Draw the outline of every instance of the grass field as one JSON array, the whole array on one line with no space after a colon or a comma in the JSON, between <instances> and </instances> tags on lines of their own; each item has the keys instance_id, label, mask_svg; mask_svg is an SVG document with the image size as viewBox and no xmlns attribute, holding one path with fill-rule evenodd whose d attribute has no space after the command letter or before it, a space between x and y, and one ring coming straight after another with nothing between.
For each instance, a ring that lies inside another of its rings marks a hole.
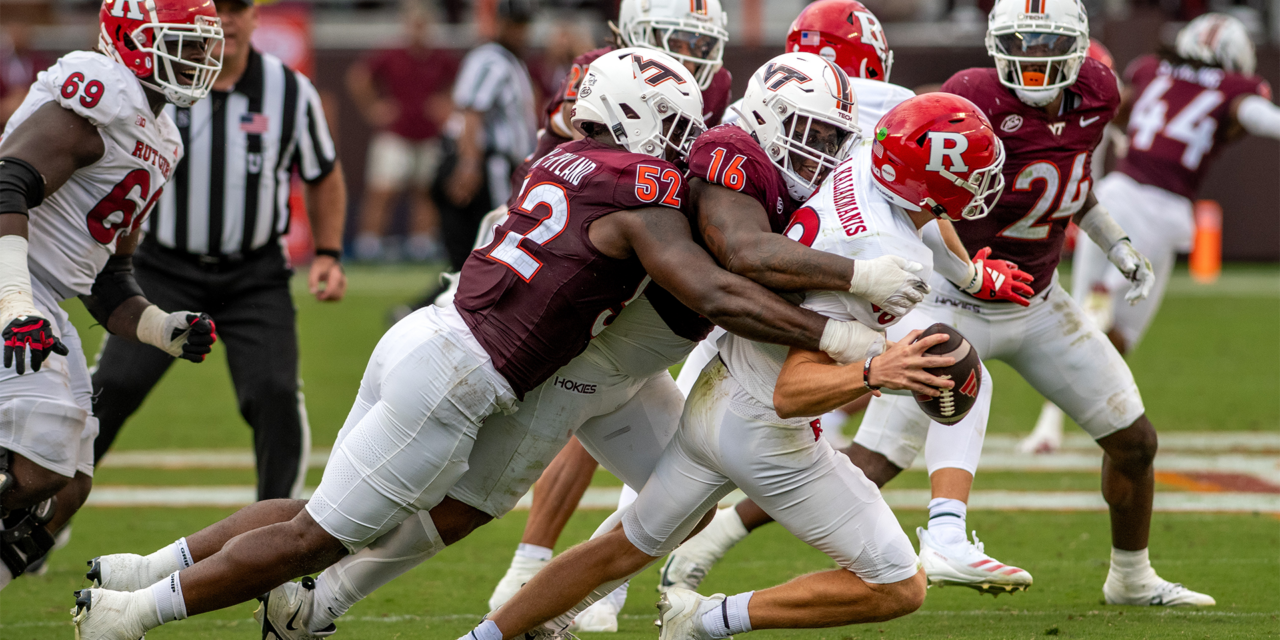
<instances>
[{"instance_id":1,"label":"grass field","mask_svg":"<svg viewBox=\"0 0 1280 640\"><path fill-rule=\"evenodd\" d=\"M1120 609L1100 603L1109 550L1106 513L1096 510L1005 510L974 508L968 520L998 559L1027 568L1037 579L1030 592L992 599L958 588L931 591L921 612L889 623L820 631L754 633L760 638L1259 638L1280 636L1280 507L1224 513L1158 512L1152 534L1152 562L1163 576L1216 596L1219 606L1205 611ZM1160 474L1160 495L1269 496L1280 475L1276 448L1195 447L1196 435L1227 438L1230 432L1280 432L1280 270L1273 266L1231 268L1216 286L1197 286L1180 273L1149 336L1131 361L1153 423L1170 438L1161 460L1207 461ZM474 625L492 588L505 569L526 517L519 511L488 526L357 606L340 624L340 638L456 638ZM159 507L88 507L76 518L71 545L53 556L48 575L23 578L0 594L0 639L70 638L71 591L83 586L84 559L106 552L149 552L227 515L232 509ZM351 294L339 305L321 305L299 296L303 377L315 448L327 450L348 410L369 352L384 329L386 309L413 296L428 278L422 270L399 268L353 268ZM136 454L196 450L249 451L251 435L237 414L222 352L200 366L179 361L116 442L116 452ZM831 567L833 563L777 527L766 527L735 548L705 582L705 592L734 592L770 586L801 573ZM1098 473L1087 466L1021 466L1015 458L978 475L974 490L994 494L1041 492L1048 495L1098 492ZM114 465L98 472L98 489L252 485L252 468L231 463L202 469ZM1042 400L1005 365L991 364L996 391L988 448L1030 429ZM248 604L154 630L153 638L258 638ZM650 570L634 582L618 638L656 638L652 620L656 571ZM574 515L561 547L583 539L608 513L588 510ZM1221 473L1260 469L1253 495L1214 484ZM76 302L71 308L92 357L101 334ZM904 493L928 488L924 473L912 470L886 488ZM911 539L925 512L899 507L896 511ZM618 484L602 472L595 483L604 489ZM308 476L309 487L319 482L317 467ZM1093 456L1086 442L1076 455Z\"/></svg>"}]
</instances>

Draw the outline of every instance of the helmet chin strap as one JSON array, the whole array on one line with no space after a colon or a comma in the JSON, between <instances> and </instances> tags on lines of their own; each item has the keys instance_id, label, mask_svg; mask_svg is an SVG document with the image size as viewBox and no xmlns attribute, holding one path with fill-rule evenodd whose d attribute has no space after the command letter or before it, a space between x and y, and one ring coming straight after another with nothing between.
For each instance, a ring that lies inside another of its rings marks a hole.
<instances>
[{"instance_id":1,"label":"helmet chin strap","mask_svg":"<svg viewBox=\"0 0 1280 640\"><path fill-rule=\"evenodd\" d=\"M1061 89L1057 88L1051 90L1037 89L1039 90L1023 89L1015 89L1014 91L1018 98L1024 103L1033 107L1043 107L1049 105L1059 96Z\"/></svg>"}]
</instances>

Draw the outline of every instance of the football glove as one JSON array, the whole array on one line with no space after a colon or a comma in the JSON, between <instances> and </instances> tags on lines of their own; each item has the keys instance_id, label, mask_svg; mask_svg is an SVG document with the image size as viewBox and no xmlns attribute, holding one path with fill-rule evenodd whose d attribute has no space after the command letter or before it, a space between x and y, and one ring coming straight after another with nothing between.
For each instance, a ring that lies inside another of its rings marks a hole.
<instances>
[{"instance_id":1,"label":"football glove","mask_svg":"<svg viewBox=\"0 0 1280 640\"><path fill-rule=\"evenodd\" d=\"M972 261L974 272L972 280L962 290L980 299L1011 301L1025 307L1030 305L1029 297L1035 292L1029 285L1034 279L1030 274L1019 269L1016 264L1005 260L988 258L992 252L991 247L984 247L975 254Z\"/></svg>"},{"instance_id":2,"label":"football glove","mask_svg":"<svg viewBox=\"0 0 1280 640\"><path fill-rule=\"evenodd\" d=\"M31 369L35 373L41 369L42 363L53 354L65 356L70 352L54 333L51 323L44 318L33 315L22 315L10 321L3 331L3 362L5 369L15 365L16 373L20 375L24 374L26 369L26 357L29 353Z\"/></svg>"},{"instance_id":3,"label":"football glove","mask_svg":"<svg viewBox=\"0 0 1280 640\"><path fill-rule=\"evenodd\" d=\"M924 267L918 263L912 262L898 256L886 255L870 260L857 260L851 280L849 292L881 308L890 314L901 317L909 312L929 291L929 286L918 274Z\"/></svg>"},{"instance_id":4,"label":"football glove","mask_svg":"<svg viewBox=\"0 0 1280 640\"><path fill-rule=\"evenodd\" d=\"M1127 238L1115 243L1108 252L1108 258L1130 282L1130 286L1125 296L1126 301L1133 305L1146 298L1154 286L1154 273L1150 261L1132 246L1131 242Z\"/></svg>"},{"instance_id":5,"label":"football glove","mask_svg":"<svg viewBox=\"0 0 1280 640\"><path fill-rule=\"evenodd\" d=\"M153 305L148 307L138 325L137 333L139 341L155 346L173 356L199 363L211 352L212 346L217 340L215 323L211 317L204 313L181 311L166 314Z\"/></svg>"}]
</instances>

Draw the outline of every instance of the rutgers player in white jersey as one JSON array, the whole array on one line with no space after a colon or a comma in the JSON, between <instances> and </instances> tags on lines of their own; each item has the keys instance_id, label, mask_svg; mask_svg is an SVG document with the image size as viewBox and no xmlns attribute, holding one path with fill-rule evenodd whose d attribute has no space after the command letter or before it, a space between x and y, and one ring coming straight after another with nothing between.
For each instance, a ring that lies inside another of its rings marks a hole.
<instances>
[{"instance_id":1,"label":"rutgers player in white jersey","mask_svg":"<svg viewBox=\"0 0 1280 640\"><path fill-rule=\"evenodd\" d=\"M1280 108L1271 102L1271 87L1255 73L1257 56L1244 24L1228 14L1209 13L1192 20L1178 33L1174 51L1142 56L1132 62L1125 73L1129 86L1123 93L1116 124L1126 127L1131 143L1116 170L1097 183L1097 199L1111 210L1117 222L1131 235L1135 247L1151 260L1156 279L1150 297L1131 305L1114 294L1124 289L1124 279L1097 244L1082 240L1075 245L1072 276L1072 295L1123 355L1137 347L1158 310L1178 253L1190 251L1194 226L1192 202L1213 161L1226 145L1248 134L1280 140ZM1063 412L1047 401L1032 433L1022 444L1024 451L1052 452L1062 444Z\"/></svg>"},{"instance_id":2,"label":"rutgers player in white jersey","mask_svg":"<svg viewBox=\"0 0 1280 640\"><path fill-rule=\"evenodd\" d=\"M88 496L93 470L92 444L98 428L90 407L91 384L79 337L58 302L79 295L97 321L111 332L153 345L174 355L201 362L215 340L212 323L206 315L186 312L167 313L148 303L132 277L130 259L140 227L184 150L175 125L162 110L166 101L187 106L207 94L220 67L221 28L212 4L201 0L106 0L101 9L99 50L69 53L39 75L0 138L0 325L3 329L4 365L0 372L0 516L5 534L0 540L0 589L48 552L58 531Z\"/></svg>"},{"instance_id":3,"label":"rutgers player in white jersey","mask_svg":"<svg viewBox=\"0 0 1280 640\"><path fill-rule=\"evenodd\" d=\"M932 536L954 548L949 553L957 562L928 567L930 580L942 583L969 582L981 590L996 593L1025 589L1033 582L1029 572L994 561L980 546L965 541L967 501L985 433L987 412L984 407L959 426L930 425L925 456L933 490L928 529L920 528L918 536ZM893 59L876 18L859 3L848 0L822 0L809 6L793 23L788 39L788 49L814 50L852 74L851 82L858 95L860 115L868 123L914 95L908 90L886 82ZM695 590L714 564L733 546L757 528L774 519L753 501L748 499L721 511L704 531L672 552L662 569L659 590L673 587ZM923 230L923 241L932 251L937 270L951 282L986 298L1019 300L1026 275L1005 261L986 259L982 252L972 261L955 235L951 220L941 218ZM861 410L872 397L865 396L852 403L821 416L822 437L846 453L871 481L880 487L893 478L916 456L914 450L907 459L886 440L865 438L853 444L838 433L849 411ZM717 343L711 338L698 346L685 364L676 383L686 395L706 363L717 353ZM915 311L888 333L895 340L911 329L923 329L934 322L927 315ZM862 429L868 434L876 430L871 422L864 420ZM873 106L863 110L863 96L869 96ZM873 135L863 141L868 148L876 141ZM989 378L983 395L991 392ZM980 568L962 568L976 563Z\"/></svg>"},{"instance_id":4,"label":"rutgers player in white jersey","mask_svg":"<svg viewBox=\"0 0 1280 640\"><path fill-rule=\"evenodd\" d=\"M953 383L910 368L894 380L882 380L880 366L908 360L951 362L952 358L923 357L923 345L937 343L935 336L912 343L921 333L912 332L860 366L841 366L820 353L775 348L727 335L720 354L704 369L686 403L680 427L634 504L612 516L593 539L556 558L474 633L476 639L507 638L544 621L583 597L596 598L668 553L694 528L706 509L737 487L759 502L793 534L833 558L841 568L807 575L763 591L705 597L684 589L668 589L659 604L660 639L717 638L768 628L820 628L891 619L913 612L924 600L925 578L910 542L875 486L845 457L819 438L813 417L883 385L893 388L953 387ZM920 230L939 216L980 216L993 189L998 193L1002 150L993 130L975 108L954 96L919 96L895 108L882 121L884 145L860 146L795 216L791 235L817 249L851 258L895 255L919 262L924 273L931 272L932 252L920 239ZM805 293L803 305L831 318L857 321L878 331L898 319L852 294L818 291ZM938 180L918 181L931 154L939 163ZM748 94L742 116L768 119ZM900 182L873 178L872 170L884 175L901 174ZM925 149L906 150L923 137ZM480 636L497 629L502 635Z\"/></svg>"}]
</instances>

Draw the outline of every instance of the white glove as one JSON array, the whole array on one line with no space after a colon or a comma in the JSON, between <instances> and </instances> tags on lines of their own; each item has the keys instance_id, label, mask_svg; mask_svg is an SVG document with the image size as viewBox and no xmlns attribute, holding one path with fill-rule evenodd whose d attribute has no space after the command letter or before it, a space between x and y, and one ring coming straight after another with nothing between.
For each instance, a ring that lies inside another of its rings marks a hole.
<instances>
[{"instance_id":1,"label":"white glove","mask_svg":"<svg viewBox=\"0 0 1280 640\"><path fill-rule=\"evenodd\" d=\"M1146 298L1154 285L1154 275L1152 266L1149 260L1134 248L1127 238L1114 244L1108 252L1108 258L1130 282L1130 287L1125 296L1126 301L1133 305Z\"/></svg>"},{"instance_id":2,"label":"white glove","mask_svg":"<svg viewBox=\"0 0 1280 640\"><path fill-rule=\"evenodd\" d=\"M154 346L175 357L179 357L195 362L202 362L211 351L211 347L217 340L215 323L207 314L183 311L166 314L154 304L145 309L137 325L137 337L140 342Z\"/></svg>"},{"instance_id":3,"label":"white glove","mask_svg":"<svg viewBox=\"0 0 1280 640\"><path fill-rule=\"evenodd\" d=\"M894 255L886 255L870 260L857 260L854 269L849 292L879 307L890 314L901 317L908 313L929 291L929 285L918 275L923 269L922 265Z\"/></svg>"},{"instance_id":4,"label":"white glove","mask_svg":"<svg viewBox=\"0 0 1280 640\"><path fill-rule=\"evenodd\" d=\"M864 361L869 357L881 354L885 351L886 342L884 333L870 328L856 321L846 321L828 320L821 338L819 347L841 365Z\"/></svg>"}]
</instances>

